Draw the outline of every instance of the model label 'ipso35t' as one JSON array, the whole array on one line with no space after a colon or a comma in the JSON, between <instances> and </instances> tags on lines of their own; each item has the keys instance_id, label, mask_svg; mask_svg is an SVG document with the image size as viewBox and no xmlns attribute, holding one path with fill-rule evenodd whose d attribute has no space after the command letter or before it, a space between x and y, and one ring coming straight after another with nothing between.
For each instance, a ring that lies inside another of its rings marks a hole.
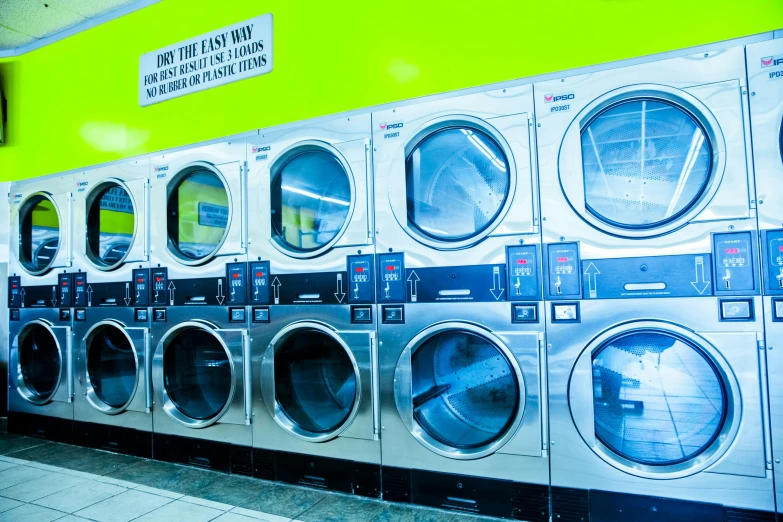
<instances>
[{"instance_id":1,"label":"model label 'ipso35t'","mask_svg":"<svg viewBox=\"0 0 783 522\"><path fill-rule=\"evenodd\" d=\"M144 106L235 81L267 73L272 70L272 14L266 14L141 55L139 70L139 104Z\"/></svg>"}]
</instances>

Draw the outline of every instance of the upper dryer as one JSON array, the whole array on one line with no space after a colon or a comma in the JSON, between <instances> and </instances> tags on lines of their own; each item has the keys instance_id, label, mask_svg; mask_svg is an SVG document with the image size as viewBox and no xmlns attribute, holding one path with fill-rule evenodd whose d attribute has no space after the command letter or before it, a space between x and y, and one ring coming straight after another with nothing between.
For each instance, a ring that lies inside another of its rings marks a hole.
<instances>
[{"instance_id":1,"label":"upper dryer","mask_svg":"<svg viewBox=\"0 0 783 522\"><path fill-rule=\"evenodd\" d=\"M29 181L11 183L10 250L11 250L9 273L21 276L21 286L40 285L57 285L56 269L71 267L73 261L72 246L73 193L72 175L48 177Z\"/></svg>"},{"instance_id":2,"label":"upper dryer","mask_svg":"<svg viewBox=\"0 0 783 522\"><path fill-rule=\"evenodd\" d=\"M753 179L750 173L744 48L737 47L554 80L534 84L536 105L544 242L580 240L583 258L590 259L711 252L711 232L755 229L755 203Z\"/></svg>"},{"instance_id":3,"label":"upper dryer","mask_svg":"<svg viewBox=\"0 0 783 522\"><path fill-rule=\"evenodd\" d=\"M255 225L250 232L250 259L269 260L275 273L325 272L345 269L346 255L358 252L372 253L372 216L370 144L370 114L365 114L273 131L262 131L258 138L249 138L247 154L251 180L249 193L250 209L249 218Z\"/></svg>"},{"instance_id":4,"label":"upper dryer","mask_svg":"<svg viewBox=\"0 0 783 522\"><path fill-rule=\"evenodd\" d=\"M225 263L236 258L245 261L246 245L246 216L245 139L187 149L150 158L150 242L151 248L150 259L152 267L167 267L169 279L183 279L225 277L226 272Z\"/></svg>"},{"instance_id":5,"label":"upper dryer","mask_svg":"<svg viewBox=\"0 0 783 522\"><path fill-rule=\"evenodd\" d=\"M505 262L505 246L539 241L537 184L531 159L533 108L532 86L521 86L417 103L373 113L373 127L377 243L378 252L404 252L407 268L442 266L482 265Z\"/></svg>"}]
</instances>

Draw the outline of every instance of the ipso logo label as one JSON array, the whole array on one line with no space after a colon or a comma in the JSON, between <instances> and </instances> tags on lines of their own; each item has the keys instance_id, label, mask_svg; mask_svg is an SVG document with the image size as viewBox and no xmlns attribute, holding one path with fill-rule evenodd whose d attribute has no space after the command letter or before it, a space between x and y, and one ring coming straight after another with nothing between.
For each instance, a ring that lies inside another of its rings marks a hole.
<instances>
[{"instance_id":1,"label":"ipso logo label","mask_svg":"<svg viewBox=\"0 0 783 522\"><path fill-rule=\"evenodd\" d=\"M253 146L252 148L252 152L254 153L270 151L271 150L271 146Z\"/></svg>"},{"instance_id":2,"label":"ipso logo label","mask_svg":"<svg viewBox=\"0 0 783 522\"><path fill-rule=\"evenodd\" d=\"M398 122L394 123L381 123L380 126L380 130L385 131L390 131L390 130L403 128L404 125L403 122Z\"/></svg>"},{"instance_id":3,"label":"ipso logo label","mask_svg":"<svg viewBox=\"0 0 783 522\"><path fill-rule=\"evenodd\" d=\"M761 67L764 68L771 67L775 67L783 64L783 55L781 56L770 56L761 58Z\"/></svg>"},{"instance_id":4,"label":"ipso logo label","mask_svg":"<svg viewBox=\"0 0 783 522\"><path fill-rule=\"evenodd\" d=\"M83 192L85 191L87 186L88 186L88 182L86 181L78 181L80 182L76 182L77 190L77 192Z\"/></svg>"},{"instance_id":5,"label":"ipso logo label","mask_svg":"<svg viewBox=\"0 0 783 522\"><path fill-rule=\"evenodd\" d=\"M158 179L162 179L166 177L166 171L168 171L168 166L155 166L154 165L153 170L156 174L156 178Z\"/></svg>"},{"instance_id":6,"label":"ipso logo label","mask_svg":"<svg viewBox=\"0 0 783 522\"><path fill-rule=\"evenodd\" d=\"M544 99L545 103L558 103L567 101L572 100L576 97L574 93L564 93L562 94L548 94L544 95Z\"/></svg>"}]
</instances>

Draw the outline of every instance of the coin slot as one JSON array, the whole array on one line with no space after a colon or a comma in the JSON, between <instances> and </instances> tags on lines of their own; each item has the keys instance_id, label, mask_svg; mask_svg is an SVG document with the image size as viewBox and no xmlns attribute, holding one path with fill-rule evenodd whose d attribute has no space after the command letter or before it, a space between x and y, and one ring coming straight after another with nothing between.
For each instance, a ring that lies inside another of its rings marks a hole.
<instances>
[{"instance_id":1,"label":"coin slot","mask_svg":"<svg viewBox=\"0 0 783 522\"><path fill-rule=\"evenodd\" d=\"M454 289L450 290L441 290L437 293L442 296L465 296L470 295L471 291L468 289Z\"/></svg>"},{"instance_id":2,"label":"coin slot","mask_svg":"<svg viewBox=\"0 0 783 522\"><path fill-rule=\"evenodd\" d=\"M298 294L298 299L302 299L311 300L320 299L320 294L314 293L311 293L307 294Z\"/></svg>"},{"instance_id":3,"label":"coin slot","mask_svg":"<svg viewBox=\"0 0 783 522\"><path fill-rule=\"evenodd\" d=\"M187 298L187 302L204 302L206 301L206 297L204 296L188 296Z\"/></svg>"},{"instance_id":4,"label":"coin slot","mask_svg":"<svg viewBox=\"0 0 783 522\"><path fill-rule=\"evenodd\" d=\"M623 286L626 291L638 291L661 290L665 290L667 287L666 283L660 282L656 283L628 283Z\"/></svg>"},{"instance_id":5,"label":"coin slot","mask_svg":"<svg viewBox=\"0 0 783 522\"><path fill-rule=\"evenodd\" d=\"M101 301L102 304L115 304L116 302L116 298L102 298Z\"/></svg>"}]
</instances>

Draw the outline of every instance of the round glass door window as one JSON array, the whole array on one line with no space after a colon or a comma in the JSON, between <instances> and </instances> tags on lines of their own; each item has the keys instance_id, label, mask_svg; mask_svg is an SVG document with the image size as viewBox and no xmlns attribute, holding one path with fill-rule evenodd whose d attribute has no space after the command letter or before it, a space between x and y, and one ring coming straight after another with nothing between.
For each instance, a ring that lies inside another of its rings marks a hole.
<instances>
[{"instance_id":1,"label":"round glass door window","mask_svg":"<svg viewBox=\"0 0 783 522\"><path fill-rule=\"evenodd\" d=\"M406 158L407 217L410 224L426 237L440 241L451 242L467 239L479 234L492 225L504 206L510 190L510 170L508 160L500 145L486 133L470 127L452 127L434 132L419 142Z\"/></svg>"},{"instance_id":2,"label":"round glass door window","mask_svg":"<svg viewBox=\"0 0 783 522\"><path fill-rule=\"evenodd\" d=\"M637 331L614 338L603 345L592 355L595 432L598 439L613 452L624 459L641 464L656 466L669 466L690 460L708 449L717 438L723 426L728 406L723 380L714 364L698 346L683 338L658 331Z\"/></svg>"},{"instance_id":3,"label":"round glass door window","mask_svg":"<svg viewBox=\"0 0 783 522\"><path fill-rule=\"evenodd\" d=\"M581 144L586 209L598 219L612 226L630 229L646 229L658 227L677 219L695 205L709 185L712 171L712 149L706 132L694 116L680 107L664 101L651 99L633 99L613 105L602 111L582 129Z\"/></svg>"},{"instance_id":4,"label":"round glass door window","mask_svg":"<svg viewBox=\"0 0 783 522\"><path fill-rule=\"evenodd\" d=\"M129 402L135 389L137 378L137 360L129 340L119 328L111 326L105 326L94 333L87 347L87 371L92 388L100 401L113 408L121 408Z\"/></svg>"},{"instance_id":5,"label":"round glass door window","mask_svg":"<svg viewBox=\"0 0 783 522\"><path fill-rule=\"evenodd\" d=\"M276 351L274 363L276 401L290 420L301 429L314 434L323 434L333 432L347 421L353 409L357 394L357 379L354 364L342 345L332 337L318 330L303 330L291 334Z\"/></svg>"},{"instance_id":6,"label":"round glass door window","mask_svg":"<svg viewBox=\"0 0 783 522\"><path fill-rule=\"evenodd\" d=\"M454 449L477 449L491 444L502 437L512 425L519 409L520 385L510 362L500 348L481 336L465 331L452 330L435 334L418 347L412 356L411 363L414 419L429 436L441 443Z\"/></svg>"},{"instance_id":7,"label":"round glass door window","mask_svg":"<svg viewBox=\"0 0 783 522\"><path fill-rule=\"evenodd\" d=\"M102 267L114 267L120 264L125 258L133 240L135 221L133 202L125 189L117 183L110 183L104 185L92 199L87 210L87 240L89 257L96 264Z\"/></svg>"},{"instance_id":8,"label":"round glass door window","mask_svg":"<svg viewBox=\"0 0 783 522\"><path fill-rule=\"evenodd\" d=\"M39 195L31 198L25 203L20 211L20 261L24 268L33 273L40 273L47 270L53 263L58 250L60 235L60 224L57 210L53 202L45 196Z\"/></svg>"},{"instance_id":9,"label":"round glass door window","mask_svg":"<svg viewBox=\"0 0 783 522\"><path fill-rule=\"evenodd\" d=\"M55 338L48 329L40 325L34 324L27 328L20 340L18 347L18 356L23 385L23 391L29 400L35 402L46 402L55 394L61 374L61 355Z\"/></svg>"},{"instance_id":10,"label":"round glass door window","mask_svg":"<svg viewBox=\"0 0 783 522\"><path fill-rule=\"evenodd\" d=\"M201 421L214 418L221 412L229 400L232 392L232 370L228 354L221 343L211 334L199 328L187 328L176 335L165 348L163 359L164 386L170 400L179 411L188 418Z\"/></svg>"},{"instance_id":11,"label":"round glass door window","mask_svg":"<svg viewBox=\"0 0 783 522\"><path fill-rule=\"evenodd\" d=\"M227 231L229 214L229 198L227 190L221 179L212 171L205 169L196 169L180 177L169 194L167 210L167 226L170 246L173 253L184 260L196 261L205 259L213 254L221 244Z\"/></svg>"},{"instance_id":12,"label":"round glass door window","mask_svg":"<svg viewBox=\"0 0 783 522\"><path fill-rule=\"evenodd\" d=\"M279 242L286 247L298 252L312 252L320 249L335 239L343 228L351 207L351 187L348 175L339 160L332 154L324 150L311 149L296 154L279 167L273 170L271 184L271 213L273 228Z\"/></svg>"}]
</instances>

